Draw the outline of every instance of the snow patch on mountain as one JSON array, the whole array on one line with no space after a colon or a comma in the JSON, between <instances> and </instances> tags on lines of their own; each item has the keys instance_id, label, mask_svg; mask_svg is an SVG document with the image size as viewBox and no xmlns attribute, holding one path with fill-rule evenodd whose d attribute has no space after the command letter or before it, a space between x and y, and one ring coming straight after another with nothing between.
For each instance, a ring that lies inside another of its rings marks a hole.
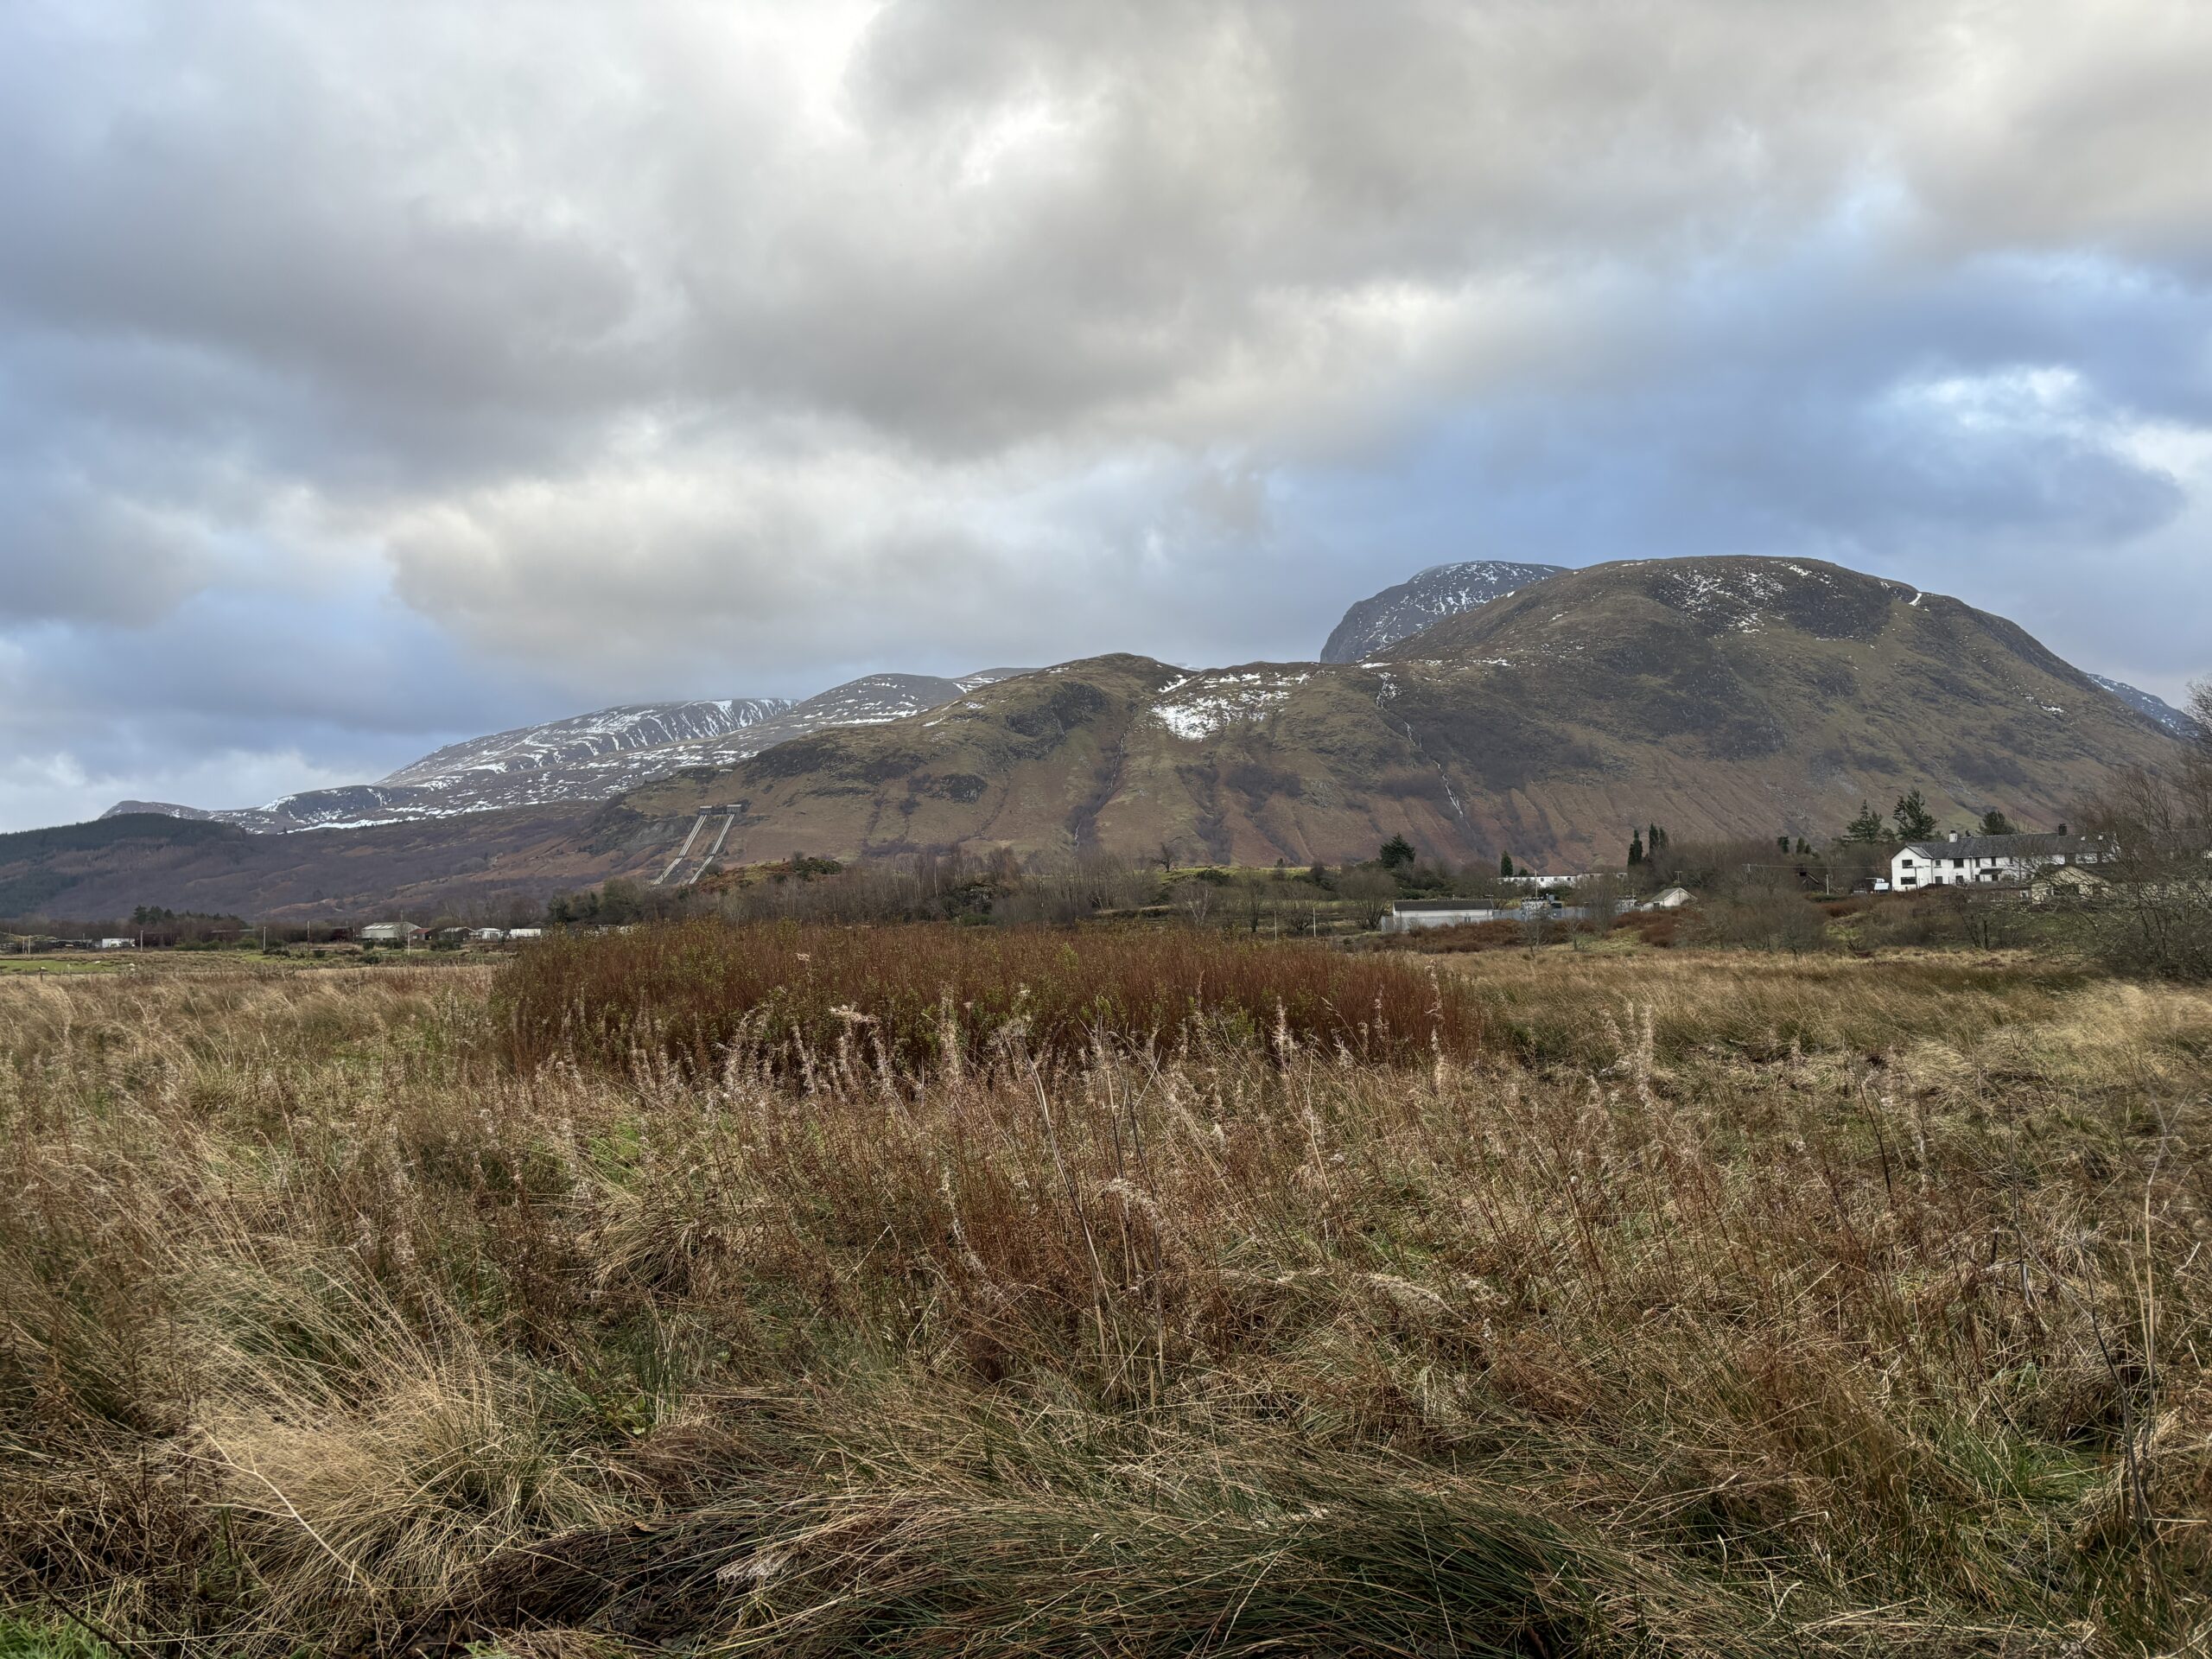
<instances>
[{"instance_id":1,"label":"snow patch on mountain","mask_svg":"<svg viewBox=\"0 0 2212 1659\"><path fill-rule=\"evenodd\" d=\"M1791 589L1782 577L1759 569L1692 569L1679 572L1660 584L1655 596L1717 627L1744 633L1758 633L1769 620L1763 607L1781 598ZM1802 580L1832 586L1827 573L1782 563Z\"/></svg>"},{"instance_id":2,"label":"snow patch on mountain","mask_svg":"<svg viewBox=\"0 0 2212 1659\"><path fill-rule=\"evenodd\" d=\"M1312 677L1308 671L1231 670L1187 676L1164 687L1150 711L1152 717L1183 740L1198 741L1235 725L1251 723L1288 700L1293 691Z\"/></svg>"}]
</instances>

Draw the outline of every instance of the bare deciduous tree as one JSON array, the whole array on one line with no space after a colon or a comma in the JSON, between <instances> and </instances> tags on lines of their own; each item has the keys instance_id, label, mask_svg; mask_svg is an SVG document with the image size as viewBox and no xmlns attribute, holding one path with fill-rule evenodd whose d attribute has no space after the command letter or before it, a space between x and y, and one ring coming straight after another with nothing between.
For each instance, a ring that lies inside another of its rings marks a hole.
<instances>
[{"instance_id":1,"label":"bare deciduous tree","mask_svg":"<svg viewBox=\"0 0 2212 1659\"><path fill-rule=\"evenodd\" d=\"M1357 903L1363 926L1372 930L1379 925L1391 902L1399 897L1399 885L1391 876L1380 870L1358 868L1340 878L1338 884L1338 896Z\"/></svg>"},{"instance_id":2,"label":"bare deciduous tree","mask_svg":"<svg viewBox=\"0 0 2212 1659\"><path fill-rule=\"evenodd\" d=\"M2093 939L2102 959L2117 971L2196 981L2212 981L2212 724L2208 724L2180 766L2167 773L2133 771L2090 804L2084 828L2113 843L2113 857L2095 870L2109 882L2088 912ZM2212 682L2195 687L2191 706L2201 720L2212 715Z\"/></svg>"}]
</instances>

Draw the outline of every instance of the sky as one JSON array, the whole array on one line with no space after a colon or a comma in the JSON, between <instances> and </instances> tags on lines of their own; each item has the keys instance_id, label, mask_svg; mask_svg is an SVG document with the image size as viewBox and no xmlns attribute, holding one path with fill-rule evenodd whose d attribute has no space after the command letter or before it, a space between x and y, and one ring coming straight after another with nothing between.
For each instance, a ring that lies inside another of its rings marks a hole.
<instances>
[{"instance_id":1,"label":"sky","mask_svg":"<svg viewBox=\"0 0 2212 1659\"><path fill-rule=\"evenodd\" d=\"M1190 665L1311 658L1346 604L1434 563L1761 554L1822 557L1954 594L2018 620L2074 663L2175 698L2212 665L2212 8L2192 0L13 0L0 10L0 830L90 817L124 796L222 807L379 775L452 739L623 701L809 693L871 670L950 672L1128 650Z\"/></svg>"}]
</instances>

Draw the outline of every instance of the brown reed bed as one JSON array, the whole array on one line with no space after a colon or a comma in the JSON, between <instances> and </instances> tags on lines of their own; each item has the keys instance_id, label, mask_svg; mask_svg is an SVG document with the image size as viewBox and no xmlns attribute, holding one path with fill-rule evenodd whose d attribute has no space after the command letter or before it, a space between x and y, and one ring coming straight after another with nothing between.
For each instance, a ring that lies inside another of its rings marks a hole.
<instances>
[{"instance_id":1,"label":"brown reed bed","mask_svg":"<svg viewBox=\"0 0 2212 1659\"><path fill-rule=\"evenodd\" d=\"M1160 1047L1102 1040L1039 1066L972 1065L958 1048L886 1068L849 1043L791 1072L757 1023L705 1067L642 1045L615 1065L592 1032L518 1065L504 1001L474 972L0 985L0 1651L97 1651L86 1627L163 1652L590 1654L2114 1655L2186 1651L2206 1638L2212 1558L2212 998L1995 963L1778 964L1713 951L1614 957L1481 956L1462 979L1500 1046L1380 1065L1328 1042L1209 1026Z\"/></svg>"},{"instance_id":2,"label":"brown reed bed","mask_svg":"<svg viewBox=\"0 0 2212 1659\"><path fill-rule=\"evenodd\" d=\"M787 1071L849 1046L878 1063L906 1071L960 1056L985 1063L1002 1051L1053 1065L1081 1058L1100 1042L1171 1050L1192 1039L1287 1042L1343 1052L1357 1062L1398 1064L1440 1051L1463 1058L1480 1047L1482 1022L1461 989L1396 958L1351 956L1317 945L1252 942L1185 930L975 929L924 924L874 927L697 922L608 936L553 939L525 951L499 982L493 1007L511 1061L528 1067L557 1056L626 1067L640 1050L660 1053L701 1073L719 1071L734 1045Z\"/></svg>"}]
</instances>

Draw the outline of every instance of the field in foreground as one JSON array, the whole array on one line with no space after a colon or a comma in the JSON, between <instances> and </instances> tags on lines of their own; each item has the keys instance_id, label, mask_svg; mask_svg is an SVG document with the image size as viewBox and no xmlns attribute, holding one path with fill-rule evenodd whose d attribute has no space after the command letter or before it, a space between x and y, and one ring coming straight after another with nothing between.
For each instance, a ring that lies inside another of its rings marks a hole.
<instances>
[{"instance_id":1,"label":"field in foreground","mask_svg":"<svg viewBox=\"0 0 2212 1659\"><path fill-rule=\"evenodd\" d=\"M869 1047L864 1007L796 1062L757 1024L707 1066L685 1046L607 1040L624 988L576 957L524 1033L495 969L266 970L0 983L0 1651L357 1652L917 1654L2092 1654L2198 1650L2212 1635L2212 998L1993 959L1789 963L1686 950L1659 957L1511 954L1452 963L1431 993L1459 1039L1387 1052L1212 1020L1149 1046ZM1313 985L1311 960L1286 946L1285 984Z\"/></svg>"}]
</instances>

